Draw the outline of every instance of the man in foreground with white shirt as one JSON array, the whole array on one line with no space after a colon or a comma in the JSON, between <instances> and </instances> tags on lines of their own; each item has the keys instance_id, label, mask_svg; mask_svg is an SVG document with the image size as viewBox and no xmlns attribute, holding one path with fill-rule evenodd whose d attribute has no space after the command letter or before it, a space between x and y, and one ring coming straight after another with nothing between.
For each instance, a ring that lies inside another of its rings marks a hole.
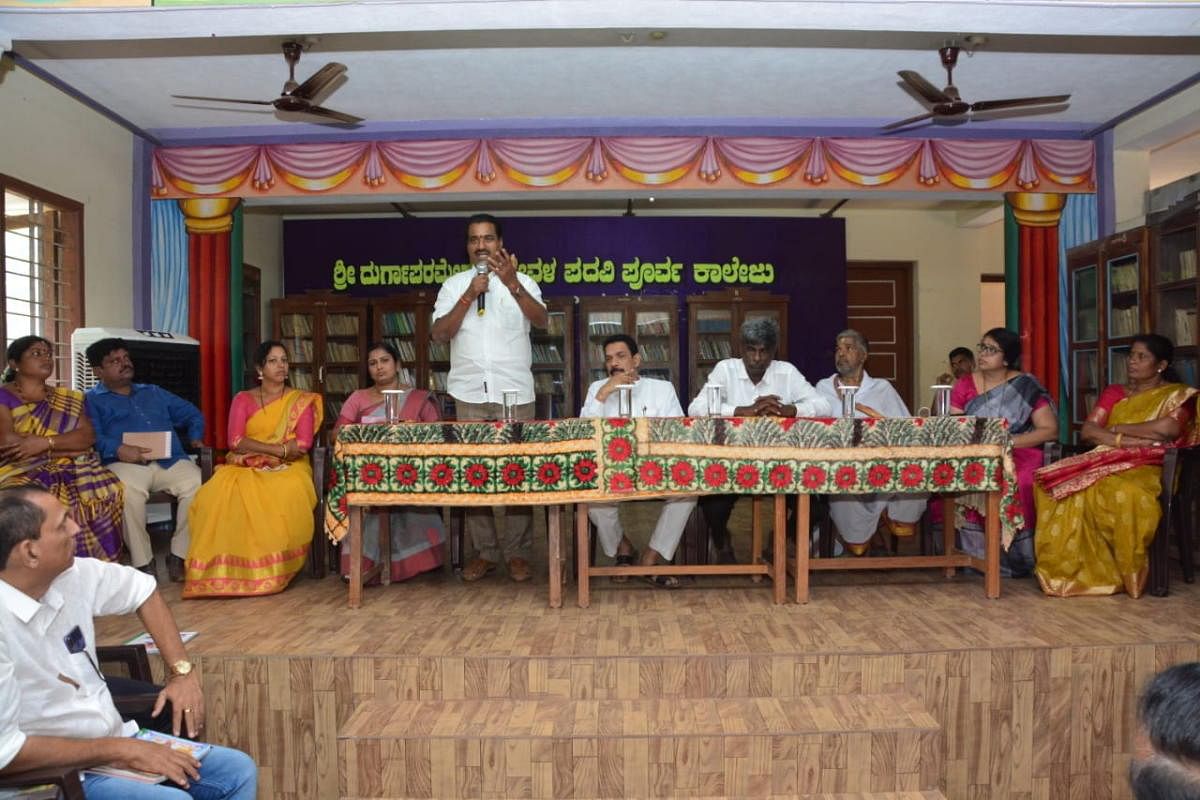
<instances>
[{"instance_id":1,"label":"man in foreground with white shirt","mask_svg":"<svg viewBox=\"0 0 1200 800\"><path fill-rule=\"evenodd\" d=\"M606 339L603 344L606 371L610 377L593 382L589 388L580 414L580 418L614 418L619 416L618 395L620 387L629 386L632 394L631 410L634 417L682 417L683 413L675 387L667 381L641 376L637 373L642 360L636 341L628 335L618 334ZM666 499L648 546L639 558L631 542L624 533L619 514L618 504L589 504L589 519L597 527L597 537L606 554L613 558L617 566L652 566L672 559L692 511L696 506L696 497L687 496ZM675 576L647 576L647 582L665 588L678 588L679 582ZM625 576L615 576L613 581L622 582Z\"/></svg>"},{"instance_id":2,"label":"man in foreground with white shirt","mask_svg":"<svg viewBox=\"0 0 1200 800\"><path fill-rule=\"evenodd\" d=\"M431 336L436 343L450 343L450 367L446 388L455 401L457 421L501 419L504 392L516 391L515 419L533 419L535 411L530 326L545 328L549 317L536 281L517 271L517 257L505 249L501 222L488 214L476 214L468 219L466 248L475 269L456 273L443 283L435 303ZM473 582L494 571L503 556L511 579L520 583L531 578L529 559L532 548L532 508L527 506L505 508L506 534L499 540L492 507L465 508L464 525L477 554L464 568L462 578Z\"/></svg>"},{"instance_id":3,"label":"man in foreground with white shirt","mask_svg":"<svg viewBox=\"0 0 1200 800\"><path fill-rule=\"evenodd\" d=\"M928 494L876 493L860 495L833 495L828 498L831 517L840 537L854 555L861 556L867 552L870 540L882 523L892 535L912 536L926 505ZM837 334L835 354L835 374L820 381L816 390L835 406L840 407L839 386L857 386L854 396L856 417L910 417L909 409L889 381L872 377L864 370L869 354L869 344L865 336L852 328Z\"/></svg>"},{"instance_id":4,"label":"man in foreground with white shirt","mask_svg":"<svg viewBox=\"0 0 1200 800\"><path fill-rule=\"evenodd\" d=\"M776 320L769 318L746 319L740 329L742 357L722 360L712 368L706 384L688 406L689 416L829 416L832 408L814 389L795 366L788 362L774 359L778 349L779 329ZM719 563L737 563L727 525L739 495L709 495L701 498L700 505L708 527L710 542ZM719 408L709 409L707 386L720 386L723 399Z\"/></svg>"},{"instance_id":5,"label":"man in foreground with white shirt","mask_svg":"<svg viewBox=\"0 0 1200 800\"><path fill-rule=\"evenodd\" d=\"M0 685L0 775L50 768L110 766L166 775L166 783L148 783L92 773L84 774L84 790L89 800L168 800L172 798L251 800L256 796L257 769L249 756L237 750L213 746L202 762L168 746L133 738L137 723L123 723L95 659L94 616L136 612L167 663L169 678L152 712L157 716L170 702L173 732L196 736L204 725L204 697L170 611L157 589L155 579L133 568L88 558L74 559L74 536L78 528L63 505L40 486L0 490Z\"/></svg>"}]
</instances>

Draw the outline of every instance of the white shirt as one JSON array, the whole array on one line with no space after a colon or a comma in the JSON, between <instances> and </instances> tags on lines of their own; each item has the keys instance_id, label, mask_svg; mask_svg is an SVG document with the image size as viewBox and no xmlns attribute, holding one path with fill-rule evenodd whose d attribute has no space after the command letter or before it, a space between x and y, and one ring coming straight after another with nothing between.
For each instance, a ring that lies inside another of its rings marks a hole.
<instances>
[{"instance_id":1,"label":"white shirt","mask_svg":"<svg viewBox=\"0 0 1200 800\"><path fill-rule=\"evenodd\" d=\"M753 404L760 396L777 395L783 405L795 405L797 416L819 417L832 415L832 408L825 399L821 397L795 366L786 361L772 360L765 371L762 379L756 384L751 381L742 358L730 358L721 361L712 368L706 385L722 385L724 398L720 411L720 416L733 416L735 408ZM691 416L703 416L709 413L706 391L703 387L689 405L687 413Z\"/></svg>"},{"instance_id":2,"label":"white shirt","mask_svg":"<svg viewBox=\"0 0 1200 800\"><path fill-rule=\"evenodd\" d=\"M104 681L94 668L96 653L93 617L129 613L140 607L157 587L154 578L130 567L107 563L91 558L76 558L73 565L56 578L39 602L0 579L0 627L14 662L19 728L27 735L91 738L132 735L137 729L136 722L123 723ZM84 638L87 653L69 654L64 638L77 625Z\"/></svg>"},{"instance_id":3,"label":"white shirt","mask_svg":"<svg viewBox=\"0 0 1200 800\"><path fill-rule=\"evenodd\" d=\"M4 769L18 754L26 741L26 735L19 729L19 704L20 696L14 671L14 665L9 655L7 642L1 629L0 631L0 769Z\"/></svg>"},{"instance_id":4,"label":"white shirt","mask_svg":"<svg viewBox=\"0 0 1200 800\"><path fill-rule=\"evenodd\" d=\"M447 392L456 399L470 403L501 403L506 390L518 390L518 402L522 404L535 401L532 369L532 350L529 337L531 324L519 306L518 301L494 273L489 273L489 287L486 297L486 311L482 317L477 314L474 301L466 312L461 326L450 342L450 369L447 381ZM443 283L436 300L432 316L435 322L450 313L476 275L472 268L451 276ZM517 277L523 291L544 306L540 289L535 281L518 271Z\"/></svg>"},{"instance_id":5,"label":"white shirt","mask_svg":"<svg viewBox=\"0 0 1200 800\"><path fill-rule=\"evenodd\" d=\"M676 390L670 382L648 377L640 377L632 386L632 409L634 417L680 417L684 415ZM579 416L583 418L618 418L618 392L612 392L603 403L597 400L597 393L608 379L601 379L591 383Z\"/></svg>"},{"instance_id":6,"label":"white shirt","mask_svg":"<svg viewBox=\"0 0 1200 800\"><path fill-rule=\"evenodd\" d=\"M885 379L877 379L870 376L864 370L861 384L854 396L854 402L871 408L886 417L907 417L911 416L907 406L889 381ZM817 384L816 390L831 403L833 408L840 410L842 401L836 387L839 383L837 373L831 376L823 379ZM867 415L856 408L854 416L862 418Z\"/></svg>"}]
</instances>

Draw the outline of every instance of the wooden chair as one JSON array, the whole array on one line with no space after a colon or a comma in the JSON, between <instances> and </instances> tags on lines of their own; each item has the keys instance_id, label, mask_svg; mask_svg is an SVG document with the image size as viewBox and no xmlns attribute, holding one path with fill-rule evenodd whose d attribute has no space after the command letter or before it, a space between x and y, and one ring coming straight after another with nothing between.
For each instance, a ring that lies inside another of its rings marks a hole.
<instances>
[{"instance_id":1,"label":"wooden chair","mask_svg":"<svg viewBox=\"0 0 1200 800\"><path fill-rule=\"evenodd\" d=\"M57 786L59 796L65 800L86 800L83 788L81 768L48 768L46 769L32 770L0 776L0 789L30 789L41 786Z\"/></svg>"},{"instance_id":2,"label":"wooden chair","mask_svg":"<svg viewBox=\"0 0 1200 800\"><path fill-rule=\"evenodd\" d=\"M1148 593L1163 598L1169 591L1170 555L1170 537L1174 531L1181 564L1181 572L1186 583L1193 583L1195 578L1193 538L1200 516L1200 445L1186 448L1165 447L1159 497L1162 514L1149 551L1149 566ZM1085 452L1091 449L1091 445L1069 445L1049 441L1044 446L1043 464L1048 465L1064 457Z\"/></svg>"}]
</instances>

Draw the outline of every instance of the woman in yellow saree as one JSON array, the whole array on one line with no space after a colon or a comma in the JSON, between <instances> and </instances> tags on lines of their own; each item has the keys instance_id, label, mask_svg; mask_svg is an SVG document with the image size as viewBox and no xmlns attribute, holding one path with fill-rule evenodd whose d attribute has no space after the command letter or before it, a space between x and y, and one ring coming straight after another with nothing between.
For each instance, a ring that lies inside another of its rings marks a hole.
<instances>
[{"instance_id":1,"label":"woman in yellow saree","mask_svg":"<svg viewBox=\"0 0 1200 800\"><path fill-rule=\"evenodd\" d=\"M322 421L323 405L321 396L287 387L288 354L281 342L267 340L254 354L261 382L258 388L241 392L232 401L229 426L230 451L223 466L199 490L190 508L191 541L187 559L183 598L196 598L264 595L282 591L303 566L313 536L316 499L311 468L307 456Z\"/></svg>"},{"instance_id":2,"label":"woman in yellow saree","mask_svg":"<svg viewBox=\"0 0 1200 800\"><path fill-rule=\"evenodd\" d=\"M1081 430L1081 439L1097 445L1093 450L1040 469L1034 474L1038 524L1036 574L1044 593L1055 596L1104 595L1125 592L1136 599L1144 592L1148 574L1148 550L1162 514L1158 500L1164 445L1196 444L1195 416L1196 390L1176 382L1170 366L1174 346L1164 337L1152 333L1135 337L1128 356L1128 383L1107 386Z\"/></svg>"}]
</instances>

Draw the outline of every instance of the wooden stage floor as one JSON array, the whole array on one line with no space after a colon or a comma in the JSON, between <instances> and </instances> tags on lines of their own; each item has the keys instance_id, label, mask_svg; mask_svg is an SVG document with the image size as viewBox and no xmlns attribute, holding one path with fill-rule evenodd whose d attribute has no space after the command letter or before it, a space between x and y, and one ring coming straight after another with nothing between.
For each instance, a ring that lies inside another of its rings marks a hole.
<instances>
[{"instance_id":1,"label":"wooden stage floor","mask_svg":"<svg viewBox=\"0 0 1200 800\"><path fill-rule=\"evenodd\" d=\"M1128 798L1125 776L1132 744L1135 694L1150 674L1168 664L1200 658L1200 588L1175 581L1170 598L1045 599L1030 580L1004 581L1001 600L987 601L979 576L912 572L816 574L810 604L773 606L768 581L700 579L672 592L637 583L596 582L590 609L577 609L570 586L561 611L547 608L545 575L519 586L500 574L466 585L447 572L366 591L362 609L347 610L345 585L337 578L297 580L284 594L263 598L182 602L176 585L161 585L182 629L201 632L188 648L199 661L210 707L208 739L248 749L262 766L260 797L689 797L780 796L1002 798ZM103 620L97 630L101 643L121 642L140 631L136 618Z\"/></svg>"}]
</instances>

